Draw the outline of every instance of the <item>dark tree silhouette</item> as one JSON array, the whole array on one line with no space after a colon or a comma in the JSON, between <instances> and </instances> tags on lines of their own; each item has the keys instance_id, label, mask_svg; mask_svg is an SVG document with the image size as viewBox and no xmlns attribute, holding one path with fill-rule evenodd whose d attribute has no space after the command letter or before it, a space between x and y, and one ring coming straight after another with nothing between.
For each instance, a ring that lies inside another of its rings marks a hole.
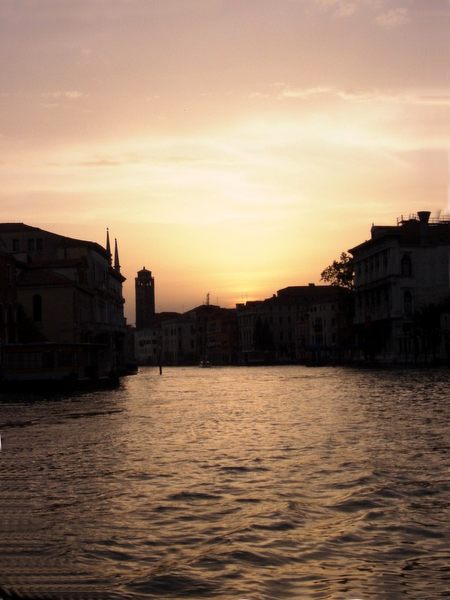
<instances>
[{"instance_id":1,"label":"dark tree silhouette","mask_svg":"<svg viewBox=\"0 0 450 600\"><path fill-rule=\"evenodd\" d=\"M339 286L351 290L353 289L353 281L354 277L353 266L353 258L348 254L342 251L339 260L334 260L331 265L330 265L323 270L321 274L321 280L333 286Z\"/></svg>"}]
</instances>

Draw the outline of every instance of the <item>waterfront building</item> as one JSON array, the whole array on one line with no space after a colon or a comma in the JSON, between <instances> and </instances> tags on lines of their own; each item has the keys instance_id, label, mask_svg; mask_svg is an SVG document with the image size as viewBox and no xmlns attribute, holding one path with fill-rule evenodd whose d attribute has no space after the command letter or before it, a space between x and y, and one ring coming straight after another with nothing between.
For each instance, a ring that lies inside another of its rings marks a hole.
<instances>
[{"instance_id":1,"label":"waterfront building","mask_svg":"<svg viewBox=\"0 0 450 600\"><path fill-rule=\"evenodd\" d=\"M296 333L295 337L297 345L296 352L297 359L302 363L315 364L344 362L351 359L353 343L352 316L352 300L350 291L336 286L328 286L319 299L304 307L301 311L296 323Z\"/></svg>"},{"instance_id":2,"label":"waterfront building","mask_svg":"<svg viewBox=\"0 0 450 600\"><path fill-rule=\"evenodd\" d=\"M139 365L157 365L159 361L161 352L161 327L158 323L154 326L145 329L135 330L134 334L135 352L135 356L136 360Z\"/></svg>"},{"instance_id":3,"label":"waterfront building","mask_svg":"<svg viewBox=\"0 0 450 600\"><path fill-rule=\"evenodd\" d=\"M137 274L135 281L136 324L136 328L138 331L143 329L152 328L155 316L155 283L151 272L144 267Z\"/></svg>"},{"instance_id":4,"label":"waterfront building","mask_svg":"<svg viewBox=\"0 0 450 600\"><path fill-rule=\"evenodd\" d=\"M122 293L122 285L125 279L120 272L118 247L116 239L114 265L111 257L108 232L106 249L96 243L63 236L21 223L2 223L0 227L0 246L9 266L13 268L15 284L17 333L14 340L9 336L5 340L6 346L13 342L64 345L82 345L86 364L94 372L101 363L103 371L121 372L126 362L125 343L126 324L123 311L124 299ZM21 354L15 351L15 363L19 360ZM70 362L66 355L65 362ZM2 283L3 296L5 288Z\"/></svg>"},{"instance_id":5,"label":"waterfront building","mask_svg":"<svg viewBox=\"0 0 450 600\"><path fill-rule=\"evenodd\" d=\"M265 302L261 300L243 302L236 305L237 324L239 338L240 358L241 362L245 364L272 362L274 353L273 336L272 331L269 326L269 316Z\"/></svg>"},{"instance_id":6,"label":"waterfront building","mask_svg":"<svg viewBox=\"0 0 450 600\"><path fill-rule=\"evenodd\" d=\"M171 365L189 365L198 364L200 358L199 354L198 335L194 314L189 312L161 321L161 334L162 356L164 364Z\"/></svg>"},{"instance_id":7,"label":"waterfront building","mask_svg":"<svg viewBox=\"0 0 450 600\"><path fill-rule=\"evenodd\" d=\"M156 365L161 364L163 357L163 341L162 343L163 331L162 326L164 322L176 320L180 315L175 312L164 312L155 314L150 326L143 329L136 329L134 333L135 349L135 356L136 360L139 365Z\"/></svg>"},{"instance_id":8,"label":"waterfront building","mask_svg":"<svg viewBox=\"0 0 450 600\"><path fill-rule=\"evenodd\" d=\"M330 285L318 286L312 283L306 286L290 286L277 291L272 297L261 301L251 301L237 305L237 317L241 351L241 359L244 364L268 362L296 362L304 359L306 350L313 346L324 348L333 339L331 329L335 328L336 339L334 343L338 344L338 313L340 306L337 296L343 293L340 289ZM334 309L337 315L324 318L325 311L330 314ZM319 311L313 320L314 311Z\"/></svg>"},{"instance_id":9,"label":"waterfront building","mask_svg":"<svg viewBox=\"0 0 450 600\"><path fill-rule=\"evenodd\" d=\"M0 345L16 342L18 340L19 310L17 299L16 268L16 264L13 258L8 254L4 252L0 250Z\"/></svg>"},{"instance_id":10,"label":"waterfront building","mask_svg":"<svg viewBox=\"0 0 450 600\"><path fill-rule=\"evenodd\" d=\"M223 365L236 364L238 357L238 335L235 309L230 309L208 304L203 304L184 313L162 321L161 331L162 341L162 354L165 364L198 364L202 361L208 362L214 365Z\"/></svg>"},{"instance_id":11,"label":"waterfront building","mask_svg":"<svg viewBox=\"0 0 450 600\"><path fill-rule=\"evenodd\" d=\"M354 321L357 331L359 345L364 356L385 361L429 361L442 355L442 345L441 312L450 312L444 308L450 297L450 217L430 219L430 211L422 211L415 214L397 219L396 225L388 226L372 225L371 238L349 250L353 257L355 278L354 283L355 309Z\"/></svg>"}]
</instances>

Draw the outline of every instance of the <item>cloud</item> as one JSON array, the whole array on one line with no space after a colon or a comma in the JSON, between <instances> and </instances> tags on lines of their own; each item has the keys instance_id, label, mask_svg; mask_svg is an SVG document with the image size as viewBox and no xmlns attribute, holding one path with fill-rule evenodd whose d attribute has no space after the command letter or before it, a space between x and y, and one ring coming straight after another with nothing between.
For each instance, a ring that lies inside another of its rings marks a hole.
<instances>
[{"instance_id":1,"label":"cloud","mask_svg":"<svg viewBox=\"0 0 450 600\"><path fill-rule=\"evenodd\" d=\"M320 95L334 94L336 92L333 88L326 86L322 86L299 88L292 88L288 86L282 87L278 84L276 85L279 89L277 96L280 99L286 99L290 98L299 99L305 99Z\"/></svg>"},{"instance_id":2,"label":"cloud","mask_svg":"<svg viewBox=\"0 0 450 600\"><path fill-rule=\"evenodd\" d=\"M341 18L351 17L364 10L369 10L370 17L378 25L386 29L392 29L404 25L410 21L409 10L404 7L389 8L386 0L314 0L315 5L321 10L331 13L334 17Z\"/></svg>"},{"instance_id":3,"label":"cloud","mask_svg":"<svg viewBox=\"0 0 450 600\"><path fill-rule=\"evenodd\" d=\"M388 29L392 29L403 25L409 22L410 20L407 8L395 8L379 14L375 19L377 24L384 28Z\"/></svg>"},{"instance_id":4,"label":"cloud","mask_svg":"<svg viewBox=\"0 0 450 600\"><path fill-rule=\"evenodd\" d=\"M313 0L316 6L321 10L329 12L336 17L344 18L353 16L358 11L368 6L370 7L379 5L381 0Z\"/></svg>"},{"instance_id":5,"label":"cloud","mask_svg":"<svg viewBox=\"0 0 450 600\"><path fill-rule=\"evenodd\" d=\"M331 12L337 16L343 17L352 15L357 9L357 2L350 0L314 0L315 4L322 10Z\"/></svg>"},{"instance_id":6,"label":"cloud","mask_svg":"<svg viewBox=\"0 0 450 600\"><path fill-rule=\"evenodd\" d=\"M39 95L43 98L50 99L59 99L74 100L78 100L86 96L86 95L76 90L67 90L63 91L44 92Z\"/></svg>"},{"instance_id":7,"label":"cloud","mask_svg":"<svg viewBox=\"0 0 450 600\"><path fill-rule=\"evenodd\" d=\"M278 89L277 94L278 99L298 99L300 100L313 98L319 96L324 96L335 97L345 101L354 102L368 102L398 104L421 105L450 106L450 94L437 91L431 91L427 94L416 92L390 93L384 92L377 90L351 90L343 89L327 86L321 86L298 88L277 85Z\"/></svg>"}]
</instances>

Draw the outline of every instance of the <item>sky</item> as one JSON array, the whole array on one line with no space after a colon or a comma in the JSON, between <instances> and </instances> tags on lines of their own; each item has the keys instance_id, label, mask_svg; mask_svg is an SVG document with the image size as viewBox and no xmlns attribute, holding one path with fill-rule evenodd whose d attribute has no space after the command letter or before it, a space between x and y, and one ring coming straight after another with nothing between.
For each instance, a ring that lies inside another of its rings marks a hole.
<instances>
[{"instance_id":1,"label":"sky","mask_svg":"<svg viewBox=\"0 0 450 600\"><path fill-rule=\"evenodd\" d=\"M430 209L435 215L449 210L450 120L450 0L0 0L0 222L22 222L58 233L105 244L106 227L118 240L129 323L134 321L134 276L144 266L155 275L157 310L189 310L210 296L211 302L232 307L237 302L268 297L282 287L320 282L320 272L344 251L369 238L371 224L395 224L397 216Z\"/></svg>"}]
</instances>

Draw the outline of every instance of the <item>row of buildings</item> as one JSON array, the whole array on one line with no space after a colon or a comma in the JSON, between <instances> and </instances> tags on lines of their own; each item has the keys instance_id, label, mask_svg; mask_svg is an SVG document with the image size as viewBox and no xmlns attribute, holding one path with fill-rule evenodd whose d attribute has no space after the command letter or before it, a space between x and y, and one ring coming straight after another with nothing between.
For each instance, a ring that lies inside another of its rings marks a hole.
<instances>
[{"instance_id":1,"label":"row of buildings","mask_svg":"<svg viewBox=\"0 0 450 600\"><path fill-rule=\"evenodd\" d=\"M280 290L270 298L238 305L233 309L226 309L206 303L185 313L155 313L154 278L144 267L136 279L136 312L135 353L139 364L193 364L207 360L214 364L308 363L313 364L348 363L366 361L388 363L411 363L448 362L450 355L450 217L431 218L428 210L416 214L398 218L395 225L385 226L372 225L370 239L349 250L351 261L341 267L353 269L348 288L331 285L292 286Z\"/></svg>"},{"instance_id":2,"label":"row of buildings","mask_svg":"<svg viewBox=\"0 0 450 600\"><path fill-rule=\"evenodd\" d=\"M234 308L223 308L207 302L184 313L155 313L155 282L151 272L144 267L135 278L136 302L136 329L128 328L124 315L123 282L116 239L112 253L108 231L105 247L96 243L62 236L20 223L0 223L0 380L41 377L45 379L96 380L125 373L134 359L141 364L230 364L301 363L314 364L371 361L410 363L450 361L450 217L431 218L427 210L417 214L399 218L396 224L388 226L372 225L370 238L349 250L351 262L340 266L352 269L348 289L333 285L293 286L278 290L271 298L239 304Z\"/></svg>"},{"instance_id":3,"label":"row of buildings","mask_svg":"<svg viewBox=\"0 0 450 600\"><path fill-rule=\"evenodd\" d=\"M156 364L161 363L174 365L208 363L217 365L309 362L314 363L342 361L351 351L351 326L350 295L346 290L330 285L317 286L311 283L307 286L292 286L280 290L270 298L259 301L250 301L231 309L212 305L208 302L182 314L156 314L152 326L136 330L135 335L136 358L140 364Z\"/></svg>"}]
</instances>

